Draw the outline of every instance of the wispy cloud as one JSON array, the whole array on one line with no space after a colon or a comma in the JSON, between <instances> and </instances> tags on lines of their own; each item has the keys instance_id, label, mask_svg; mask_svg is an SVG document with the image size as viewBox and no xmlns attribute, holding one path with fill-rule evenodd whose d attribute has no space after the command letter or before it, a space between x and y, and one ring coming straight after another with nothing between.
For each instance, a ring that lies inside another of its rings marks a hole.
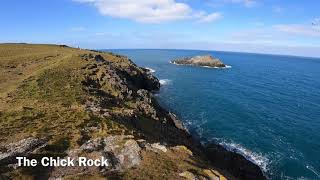
<instances>
[{"instance_id":1,"label":"wispy cloud","mask_svg":"<svg viewBox=\"0 0 320 180\"><path fill-rule=\"evenodd\" d=\"M269 26L265 25L254 28L239 31L235 31L225 38L224 42L236 44L250 44L248 43L259 44L279 45L286 46L290 45L319 46L320 43L316 43L310 44L310 40L320 39L320 26L313 26L310 24L278 24Z\"/></svg>"},{"instance_id":2,"label":"wispy cloud","mask_svg":"<svg viewBox=\"0 0 320 180\"><path fill-rule=\"evenodd\" d=\"M290 34L306 36L319 37L320 37L320 27L308 25L294 24L284 24L280 25L275 25L274 28L276 28L278 31Z\"/></svg>"},{"instance_id":3,"label":"wispy cloud","mask_svg":"<svg viewBox=\"0 0 320 180\"><path fill-rule=\"evenodd\" d=\"M195 10L191 8L188 4L184 3L177 2L174 0L118 0L73 0L73 1L90 4L97 8L102 15L119 18L128 19L143 23L158 23L172 21L191 19L198 19L199 21L210 22L217 19L222 16L218 13L209 13ZM198 15L201 14L201 16Z\"/></svg>"},{"instance_id":4,"label":"wispy cloud","mask_svg":"<svg viewBox=\"0 0 320 180\"><path fill-rule=\"evenodd\" d=\"M314 18L311 23L313 26L320 26L320 18Z\"/></svg>"},{"instance_id":5,"label":"wispy cloud","mask_svg":"<svg viewBox=\"0 0 320 180\"><path fill-rule=\"evenodd\" d=\"M201 16L201 19L200 17L199 22L208 23L206 22L211 22L221 19L223 17L221 13L217 12L216 12L214 13L213 13Z\"/></svg>"}]
</instances>

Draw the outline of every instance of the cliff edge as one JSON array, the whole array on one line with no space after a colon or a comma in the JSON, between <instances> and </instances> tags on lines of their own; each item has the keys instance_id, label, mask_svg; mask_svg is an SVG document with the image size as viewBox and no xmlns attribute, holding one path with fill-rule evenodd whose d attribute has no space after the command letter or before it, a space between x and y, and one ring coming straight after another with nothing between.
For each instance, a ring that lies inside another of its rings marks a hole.
<instances>
[{"instance_id":1,"label":"cliff edge","mask_svg":"<svg viewBox=\"0 0 320 180\"><path fill-rule=\"evenodd\" d=\"M66 46L50 45L0 44L0 179L48 179L52 178L73 179L78 178L101 179L111 178L122 179L265 179L261 170L255 165L238 154L228 151L221 146L213 144L205 148L189 134L177 117L160 106L152 93L160 88L159 80L145 69L139 67L126 57L109 53L71 48ZM31 158L40 159L47 156L64 158L71 157L106 158L110 165L101 167L44 167L39 165L35 167L17 167L16 156L23 156Z\"/></svg>"}]
</instances>

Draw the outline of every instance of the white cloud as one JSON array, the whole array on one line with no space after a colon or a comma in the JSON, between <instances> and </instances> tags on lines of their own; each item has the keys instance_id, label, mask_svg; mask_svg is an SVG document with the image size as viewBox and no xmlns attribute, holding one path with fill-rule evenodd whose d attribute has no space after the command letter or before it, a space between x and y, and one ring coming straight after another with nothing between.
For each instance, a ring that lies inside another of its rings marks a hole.
<instances>
[{"instance_id":1,"label":"white cloud","mask_svg":"<svg viewBox=\"0 0 320 180\"><path fill-rule=\"evenodd\" d=\"M307 25L295 24L281 24L283 25L278 25L274 26L274 28L281 32L287 33L290 34L305 36L320 37L320 27Z\"/></svg>"},{"instance_id":2,"label":"white cloud","mask_svg":"<svg viewBox=\"0 0 320 180\"><path fill-rule=\"evenodd\" d=\"M216 13L210 13L212 14L205 15L200 18L199 22L212 22L222 18L222 14L218 12L214 12Z\"/></svg>"},{"instance_id":3,"label":"white cloud","mask_svg":"<svg viewBox=\"0 0 320 180\"><path fill-rule=\"evenodd\" d=\"M75 1L84 3L88 3L92 5L97 8L102 15L120 18L133 20L138 22L147 23L157 23L164 22L181 20L190 19L195 19L199 18L200 22L203 19L208 22L218 19L217 16L222 16L217 13L210 14L197 11L191 8L188 4L176 2L175 0L114 0L73 0ZM203 15L199 16L200 12Z\"/></svg>"},{"instance_id":4,"label":"white cloud","mask_svg":"<svg viewBox=\"0 0 320 180\"><path fill-rule=\"evenodd\" d=\"M257 44L281 45L282 46L295 45L299 46L301 45L306 46L310 46L314 45L318 46L320 45L319 40L316 44L316 39L319 39L320 35L320 26L316 26L305 24L276 24L278 25L266 26L267 25L261 26L257 26L256 28L246 29L240 31L236 31L224 38L224 42L232 43L237 44L244 44L244 43L248 44L252 43Z\"/></svg>"},{"instance_id":5,"label":"white cloud","mask_svg":"<svg viewBox=\"0 0 320 180\"><path fill-rule=\"evenodd\" d=\"M314 26L319 26L320 24L320 18L314 18L312 22L310 23Z\"/></svg>"}]
</instances>

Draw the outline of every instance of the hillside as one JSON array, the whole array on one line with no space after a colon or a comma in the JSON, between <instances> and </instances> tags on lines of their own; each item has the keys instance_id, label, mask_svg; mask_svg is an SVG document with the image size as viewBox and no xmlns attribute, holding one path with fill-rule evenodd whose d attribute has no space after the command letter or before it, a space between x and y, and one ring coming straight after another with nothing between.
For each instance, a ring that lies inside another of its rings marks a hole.
<instances>
[{"instance_id":1,"label":"hillside","mask_svg":"<svg viewBox=\"0 0 320 180\"><path fill-rule=\"evenodd\" d=\"M139 67L126 57L109 53L79 49L56 45L0 44L0 178L17 179L39 179L57 178L72 179L76 178L101 179L197 179L264 179L260 169L239 155L227 151L218 145L212 145L207 148L203 147L189 135L175 115L160 107L152 93L160 88L159 80L145 69ZM107 167L74 167L70 168L60 167L51 168L39 166L35 168L16 168L15 156L25 156L39 159L44 156L61 157L77 157L82 156L90 158L104 157L110 160L111 165Z\"/></svg>"}]
</instances>

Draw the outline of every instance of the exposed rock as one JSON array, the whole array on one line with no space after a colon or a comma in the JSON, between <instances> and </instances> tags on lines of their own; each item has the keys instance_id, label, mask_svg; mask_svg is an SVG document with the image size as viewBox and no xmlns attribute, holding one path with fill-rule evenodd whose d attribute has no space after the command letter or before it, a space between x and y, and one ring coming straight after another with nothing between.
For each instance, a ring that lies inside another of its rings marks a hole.
<instances>
[{"instance_id":1,"label":"exposed rock","mask_svg":"<svg viewBox=\"0 0 320 180\"><path fill-rule=\"evenodd\" d=\"M181 150L187 152L187 155L188 153L191 157L193 154L193 152L185 146L176 146L171 149L176 150Z\"/></svg>"},{"instance_id":2,"label":"exposed rock","mask_svg":"<svg viewBox=\"0 0 320 180\"><path fill-rule=\"evenodd\" d=\"M101 55L97 55L93 58L98 62L102 62L106 61Z\"/></svg>"},{"instance_id":3,"label":"exposed rock","mask_svg":"<svg viewBox=\"0 0 320 180\"><path fill-rule=\"evenodd\" d=\"M189 133L187 129L183 124L177 117L176 115L170 112L169 111L169 116L172 120L175 126L176 127L181 130L185 131Z\"/></svg>"},{"instance_id":4,"label":"exposed rock","mask_svg":"<svg viewBox=\"0 0 320 180\"><path fill-rule=\"evenodd\" d=\"M0 148L1 149L0 154L0 165L3 165L15 162L17 156L21 156L26 157L31 153L47 145L47 141L46 139L42 139L31 137L26 139L20 140L21 141L15 143L11 143Z\"/></svg>"},{"instance_id":5,"label":"exposed rock","mask_svg":"<svg viewBox=\"0 0 320 180\"><path fill-rule=\"evenodd\" d=\"M74 179L73 175L78 175L82 178L86 175L105 175L109 177L114 174L125 175L129 171L137 170L137 172L150 177L158 178L159 173L168 179L169 175L177 176L177 172L183 172L179 176L203 179L215 178L218 174L211 171L211 166L204 155L205 151L215 166L236 177L240 179L261 179L262 174L259 168L251 164L240 155L228 154L225 149L215 150L217 149L205 150L200 143L192 138L177 117L160 106L151 91L157 91L160 87L159 80L148 71L139 67L126 57L94 51L80 51L72 50L71 58L61 59L63 63L56 67L71 66L72 72L71 77L64 75L60 77L69 78L75 76L79 77L77 84L82 83L81 90L81 98L77 99L73 103L81 107L73 110L65 108L64 115L74 116L79 110L81 122L83 116L84 123L79 125L78 121L65 124L72 133L67 135L73 145L77 143L82 146L67 151L63 149L61 153L67 153L68 157L75 158L83 156L93 159L102 156L108 159L110 166L104 167L54 167L50 176L55 179L70 176ZM26 140L0 148L0 163L18 155L27 156L47 143L36 139L26 139ZM212 61L213 57L192 57L190 62L185 62L184 64L219 67L224 67L223 63ZM155 160L159 161L160 168L150 169L145 165L146 161L153 162ZM137 138L144 138L136 141L133 136L115 135L115 134L132 134ZM72 62L81 59L80 63L84 67L78 68L79 62L75 62L74 68ZM42 120L35 119L31 124ZM47 136L54 138L53 133ZM202 172L203 168L210 170ZM53 118L49 118L53 120L52 124L56 123ZM11 176L17 175L15 171ZM64 70L69 72L69 67ZM103 137L106 133L110 136ZM199 170L200 174L194 172ZM51 108L61 108L57 106ZM95 139L91 137L100 137ZM174 157L174 161L170 161Z\"/></svg>"},{"instance_id":6,"label":"exposed rock","mask_svg":"<svg viewBox=\"0 0 320 180\"><path fill-rule=\"evenodd\" d=\"M166 146L162 145L159 143L154 143L152 144L148 144L146 147L147 150L150 150L156 152L162 151L163 152L167 152L167 150Z\"/></svg>"},{"instance_id":7,"label":"exposed rock","mask_svg":"<svg viewBox=\"0 0 320 180\"><path fill-rule=\"evenodd\" d=\"M77 160L80 156L82 157L86 157L90 159L94 159L102 157L103 155L102 153L98 151L89 153L90 154L83 155L83 151L80 149L72 149L74 150L69 150L67 153L67 157L74 159L75 166L66 167L60 166L54 167L50 173L50 177L49 180L65 179L64 178L64 177L73 176L79 174L89 174L98 173L100 172L100 168L99 167L91 166L78 166L78 162Z\"/></svg>"},{"instance_id":8,"label":"exposed rock","mask_svg":"<svg viewBox=\"0 0 320 180\"><path fill-rule=\"evenodd\" d=\"M199 173L201 172L185 171L179 174L179 176L185 178L187 180L227 180L227 178L215 171L210 169L205 169L200 175Z\"/></svg>"},{"instance_id":9,"label":"exposed rock","mask_svg":"<svg viewBox=\"0 0 320 180\"><path fill-rule=\"evenodd\" d=\"M205 56L197 56L189 58L185 58L173 60L172 63L176 64L187 65L191 65L207 67L226 67L226 65L218 59L211 57L213 56L207 55Z\"/></svg>"},{"instance_id":10,"label":"exposed rock","mask_svg":"<svg viewBox=\"0 0 320 180\"><path fill-rule=\"evenodd\" d=\"M141 153L141 149L138 144L133 138L133 136L114 135L116 136L110 136L103 138L99 138L90 140L85 143L78 149L69 150L67 153L70 158L78 159L79 156L83 157L84 156L83 152L86 152L85 156L92 159L104 157L108 160L110 166L100 167L82 167L78 166L70 167L55 167L51 174L51 179L57 178L61 178L69 175L73 175L81 173L85 173L89 174L96 171L100 172L105 175L112 173L119 172L123 172L131 168L138 166L142 161L140 153Z\"/></svg>"},{"instance_id":11,"label":"exposed rock","mask_svg":"<svg viewBox=\"0 0 320 180\"><path fill-rule=\"evenodd\" d=\"M69 46L65 45L59 45L59 47L65 48L69 48Z\"/></svg>"},{"instance_id":12,"label":"exposed rock","mask_svg":"<svg viewBox=\"0 0 320 180\"><path fill-rule=\"evenodd\" d=\"M81 146L80 149L86 152L90 152L97 151L102 152L106 158L108 158L111 165L110 167L106 167L108 172L109 171L122 171L131 168L140 164L141 160L140 153L141 149L136 141L132 139L134 137L132 136L128 136L117 135L113 136L109 136L105 138L99 138L92 140L90 140L86 143Z\"/></svg>"},{"instance_id":13,"label":"exposed rock","mask_svg":"<svg viewBox=\"0 0 320 180\"><path fill-rule=\"evenodd\" d=\"M211 180L227 180L227 178L222 175L218 172L214 170L210 169L207 169L203 170L203 173Z\"/></svg>"},{"instance_id":14,"label":"exposed rock","mask_svg":"<svg viewBox=\"0 0 320 180\"><path fill-rule=\"evenodd\" d=\"M90 140L82 145L80 148L82 150L86 152L90 152L97 151L103 148L102 139L100 138L96 138L98 139Z\"/></svg>"},{"instance_id":15,"label":"exposed rock","mask_svg":"<svg viewBox=\"0 0 320 180\"><path fill-rule=\"evenodd\" d=\"M187 180L198 180L198 178L196 177L197 176L192 173L188 171L186 171L181 173L180 172L179 176L183 177Z\"/></svg>"},{"instance_id":16,"label":"exposed rock","mask_svg":"<svg viewBox=\"0 0 320 180\"><path fill-rule=\"evenodd\" d=\"M131 139L126 141L122 150L117 154L116 152L116 156L119 160L119 162L121 166L123 169L127 169L131 168L140 164L141 160L140 153L141 149L135 140Z\"/></svg>"},{"instance_id":17,"label":"exposed rock","mask_svg":"<svg viewBox=\"0 0 320 180\"><path fill-rule=\"evenodd\" d=\"M209 159L213 164L214 165L226 170L232 174L234 176L240 179L253 180L262 180L266 179L263 174L261 170L258 166L246 159L242 156L241 155L234 152L229 151L220 145L216 144L209 144L205 149L206 154Z\"/></svg>"}]
</instances>

